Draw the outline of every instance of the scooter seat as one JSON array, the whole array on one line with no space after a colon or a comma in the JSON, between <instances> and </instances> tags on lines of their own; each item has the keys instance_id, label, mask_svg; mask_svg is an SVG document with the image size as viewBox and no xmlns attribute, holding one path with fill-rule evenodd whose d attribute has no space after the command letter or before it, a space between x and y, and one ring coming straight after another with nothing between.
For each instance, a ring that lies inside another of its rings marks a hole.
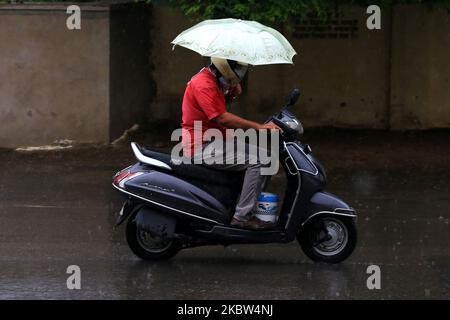
<instances>
[{"instance_id":1,"label":"scooter seat","mask_svg":"<svg viewBox=\"0 0 450 320\"><path fill-rule=\"evenodd\" d=\"M242 187L245 171L229 171L219 170L197 164L176 164L171 161L171 155L167 153L154 149L142 148L136 145L135 145L144 156L157 160L170 167L168 168L161 168L162 171L167 170L167 173L174 176L182 179L194 185L208 193L214 197L221 203L222 203L230 215L230 220L235 208L237 199Z\"/></svg>"},{"instance_id":2,"label":"scooter seat","mask_svg":"<svg viewBox=\"0 0 450 320\"><path fill-rule=\"evenodd\" d=\"M162 162L168 165L176 176L182 177L189 180L193 179L226 186L239 185L242 181L244 173L243 171L227 171L215 169L198 164L184 164L186 163L175 164L171 159L171 155L155 149L145 148L139 147L140 151L146 156Z\"/></svg>"}]
</instances>

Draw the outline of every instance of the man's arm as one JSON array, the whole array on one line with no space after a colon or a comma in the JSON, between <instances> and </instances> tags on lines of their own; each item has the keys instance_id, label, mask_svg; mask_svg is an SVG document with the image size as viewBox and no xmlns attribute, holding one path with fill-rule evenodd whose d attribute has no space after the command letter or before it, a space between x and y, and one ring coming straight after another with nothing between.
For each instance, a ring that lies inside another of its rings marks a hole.
<instances>
[{"instance_id":1,"label":"man's arm","mask_svg":"<svg viewBox=\"0 0 450 320\"><path fill-rule=\"evenodd\" d=\"M229 112L226 112L214 118L215 122L224 127L234 129L245 129L243 130L252 129L257 129L255 130L264 129L276 129L280 130L280 128L273 123L261 124L240 117L236 115Z\"/></svg>"}]
</instances>

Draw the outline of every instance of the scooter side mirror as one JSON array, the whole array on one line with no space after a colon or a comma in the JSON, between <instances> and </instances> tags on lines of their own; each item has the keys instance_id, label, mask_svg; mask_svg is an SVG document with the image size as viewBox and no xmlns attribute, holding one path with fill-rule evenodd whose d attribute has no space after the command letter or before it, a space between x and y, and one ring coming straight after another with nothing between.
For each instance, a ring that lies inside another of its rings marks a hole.
<instances>
[{"instance_id":1,"label":"scooter side mirror","mask_svg":"<svg viewBox=\"0 0 450 320\"><path fill-rule=\"evenodd\" d=\"M295 104L298 100L300 96L300 90L296 88L296 89L293 90L290 96L286 107L289 107L295 105Z\"/></svg>"}]
</instances>

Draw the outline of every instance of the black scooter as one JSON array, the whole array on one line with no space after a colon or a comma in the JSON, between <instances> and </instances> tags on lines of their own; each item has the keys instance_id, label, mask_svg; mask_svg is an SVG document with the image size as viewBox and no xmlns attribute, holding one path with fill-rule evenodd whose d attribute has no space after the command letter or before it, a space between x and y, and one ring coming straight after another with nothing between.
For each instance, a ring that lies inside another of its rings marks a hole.
<instances>
[{"instance_id":1,"label":"black scooter","mask_svg":"<svg viewBox=\"0 0 450 320\"><path fill-rule=\"evenodd\" d=\"M279 155L280 162L286 173L286 191L276 227L272 229L253 231L230 226L243 178L243 172L222 171L195 164L173 164L169 154L139 147L136 143L130 143L138 163L120 171L113 177L113 186L127 197L117 221L117 226L127 220L126 237L131 250L139 257L146 260L163 260L171 258L181 249L205 245L218 245L269 243L289 243L297 239L305 254L313 260L331 263L338 263L350 256L356 246L357 234L355 225L356 215L355 210L335 196L324 191L326 183L326 175L323 167L313 155L309 146L298 141L304 130L301 123L289 110L298 100L299 90L295 89L291 95L287 105L278 113L269 119L282 128Z\"/></svg>"}]
</instances>

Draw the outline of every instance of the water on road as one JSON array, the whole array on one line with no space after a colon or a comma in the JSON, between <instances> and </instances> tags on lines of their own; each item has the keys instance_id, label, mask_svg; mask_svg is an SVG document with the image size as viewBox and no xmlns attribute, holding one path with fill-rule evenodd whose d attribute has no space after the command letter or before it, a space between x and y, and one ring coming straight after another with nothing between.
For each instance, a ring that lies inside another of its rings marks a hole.
<instances>
[{"instance_id":1,"label":"water on road","mask_svg":"<svg viewBox=\"0 0 450 320\"><path fill-rule=\"evenodd\" d=\"M314 264L304 256L298 244L237 245L228 247L214 246L189 249L181 252L169 262L150 263L141 261L129 250L125 240L123 226L115 229L114 224L123 199L111 186L111 177L117 170L134 161L127 148L119 152L115 149L106 148L95 151L19 154L15 152L3 152L0 157L2 164L0 190L0 299L110 299L114 298L127 299L291 299L426 298L450 298L450 171L448 167L432 165L397 165L389 166L362 164L332 167L331 159L323 163L329 166L329 190L344 199L358 210L359 243L353 255L341 265ZM66 285L68 265L78 265L81 269L81 290L68 290ZM367 289L367 267L376 264L381 268L381 290ZM282 183L280 178L273 178L275 189ZM376 154L364 154L368 160Z\"/></svg>"}]
</instances>

